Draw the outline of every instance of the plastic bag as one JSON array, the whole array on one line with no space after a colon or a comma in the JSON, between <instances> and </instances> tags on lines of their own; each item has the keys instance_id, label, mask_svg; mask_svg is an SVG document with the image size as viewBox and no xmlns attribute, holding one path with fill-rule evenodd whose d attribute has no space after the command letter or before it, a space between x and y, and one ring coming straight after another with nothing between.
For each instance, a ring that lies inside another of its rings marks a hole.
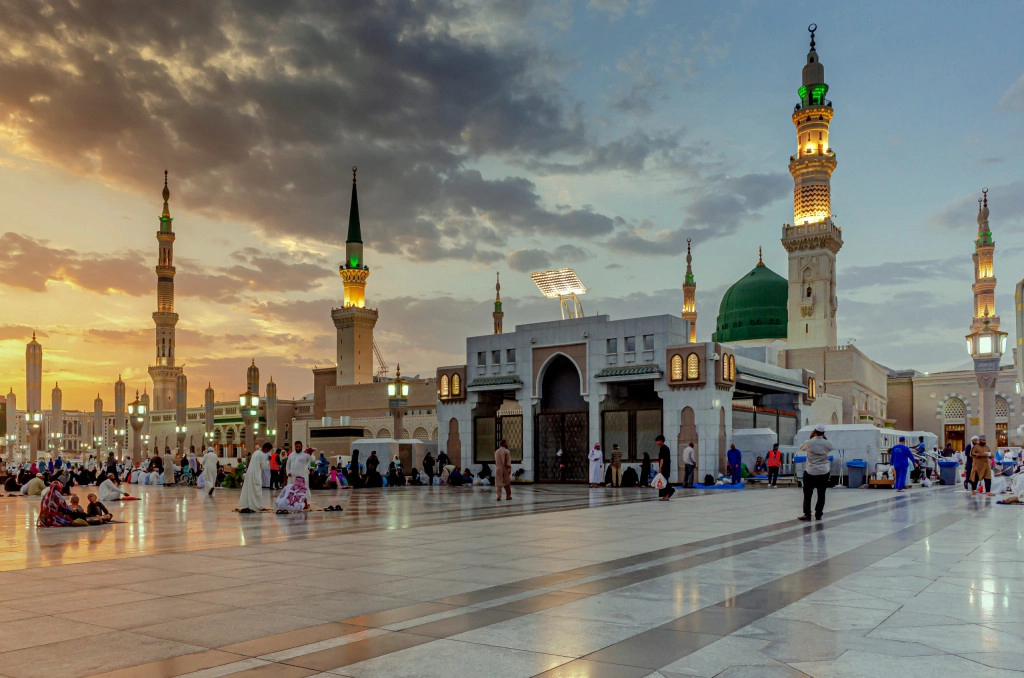
<instances>
[{"instance_id":1,"label":"plastic bag","mask_svg":"<svg viewBox=\"0 0 1024 678\"><path fill-rule=\"evenodd\" d=\"M652 488L660 490L663 489L668 485L667 481L664 476L659 472L654 478L651 483Z\"/></svg>"}]
</instances>

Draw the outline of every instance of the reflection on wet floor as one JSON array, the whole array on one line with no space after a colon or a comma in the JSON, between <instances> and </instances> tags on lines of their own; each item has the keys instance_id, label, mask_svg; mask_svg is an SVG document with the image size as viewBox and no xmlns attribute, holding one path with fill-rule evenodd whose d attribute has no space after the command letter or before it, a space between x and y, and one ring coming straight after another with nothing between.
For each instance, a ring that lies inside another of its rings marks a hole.
<instances>
[{"instance_id":1,"label":"reflection on wet floor","mask_svg":"<svg viewBox=\"0 0 1024 678\"><path fill-rule=\"evenodd\" d=\"M653 491L634 489L583 491L575 487L547 486L518 487L513 503L495 503L492 488L416 487L313 493L313 506L343 505L343 513L317 511L286 516L269 513L243 516L233 511L239 491L220 490L211 498L195 487L130 486L130 490L140 501L107 503L118 523L99 527L37 529L39 497L7 496L0 499L0 520L9 527L0 545L0 571L231 546L251 545L385 529L402 529L411 527L649 500L655 498ZM79 487L73 489L82 499L95 488ZM264 490L265 506L272 506L270 490Z\"/></svg>"}]
</instances>

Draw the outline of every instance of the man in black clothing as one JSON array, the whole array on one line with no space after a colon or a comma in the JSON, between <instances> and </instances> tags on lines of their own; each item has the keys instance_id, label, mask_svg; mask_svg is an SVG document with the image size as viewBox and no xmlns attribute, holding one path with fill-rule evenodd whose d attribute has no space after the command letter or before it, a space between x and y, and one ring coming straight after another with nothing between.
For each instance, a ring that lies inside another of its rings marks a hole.
<instances>
[{"instance_id":1,"label":"man in black clothing","mask_svg":"<svg viewBox=\"0 0 1024 678\"><path fill-rule=\"evenodd\" d=\"M434 470L435 464L435 460L430 451L429 450L423 460L423 467L424 473L428 476L429 480L428 484L433 486L433 478L435 474Z\"/></svg>"},{"instance_id":2,"label":"man in black clothing","mask_svg":"<svg viewBox=\"0 0 1024 678\"><path fill-rule=\"evenodd\" d=\"M655 440L655 444L659 446L658 456L659 464L659 472L668 482L671 474L671 455L669 447L665 443L665 439L663 435L658 435ZM664 488L659 490L659 499L663 501L668 501L675 491L671 484L667 484Z\"/></svg>"}]
</instances>

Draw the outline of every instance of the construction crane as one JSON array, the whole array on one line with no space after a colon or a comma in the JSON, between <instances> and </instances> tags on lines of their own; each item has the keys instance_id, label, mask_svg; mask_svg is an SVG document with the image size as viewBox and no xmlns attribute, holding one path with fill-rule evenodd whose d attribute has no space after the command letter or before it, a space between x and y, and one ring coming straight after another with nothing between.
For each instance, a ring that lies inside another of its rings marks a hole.
<instances>
[{"instance_id":1,"label":"construction crane","mask_svg":"<svg viewBox=\"0 0 1024 678\"><path fill-rule=\"evenodd\" d=\"M389 375L389 369L375 340L373 343L373 350L377 363L377 369L375 375L375 379L385 380Z\"/></svg>"}]
</instances>

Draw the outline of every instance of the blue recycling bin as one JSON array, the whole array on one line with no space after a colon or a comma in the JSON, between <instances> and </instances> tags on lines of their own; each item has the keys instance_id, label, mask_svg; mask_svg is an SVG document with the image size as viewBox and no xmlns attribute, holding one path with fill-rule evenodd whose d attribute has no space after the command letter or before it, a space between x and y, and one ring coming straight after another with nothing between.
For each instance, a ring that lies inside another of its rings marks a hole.
<instances>
[{"instance_id":1,"label":"blue recycling bin","mask_svg":"<svg viewBox=\"0 0 1024 678\"><path fill-rule=\"evenodd\" d=\"M848 486L851 488L858 488L864 485L866 481L866 472L867 464L866 460L854 459L846 463L848 479Z\"/></svg>"},{"instance_id":2,"label":"blue recycling bin","mask_svg":"<svg viewBox=\"0 0 1024 678\"><path fill-rule=\"evenodd\" d=\"M943 485L957 485L957 480L959 463L957 461L941 460L938 462L940 479Z\"/></svg>"},{"instance_id":3,"label":"blue recycling bin","mask_svg":"<svg viewBox=\"0 0 1024 678\"><path fill-rule=\"evenodd\" d=\"M797 482L801 484L806 464L808 458L804 455L793 456L793 470L794 476Z\"/></svg>"}]
</instances>

